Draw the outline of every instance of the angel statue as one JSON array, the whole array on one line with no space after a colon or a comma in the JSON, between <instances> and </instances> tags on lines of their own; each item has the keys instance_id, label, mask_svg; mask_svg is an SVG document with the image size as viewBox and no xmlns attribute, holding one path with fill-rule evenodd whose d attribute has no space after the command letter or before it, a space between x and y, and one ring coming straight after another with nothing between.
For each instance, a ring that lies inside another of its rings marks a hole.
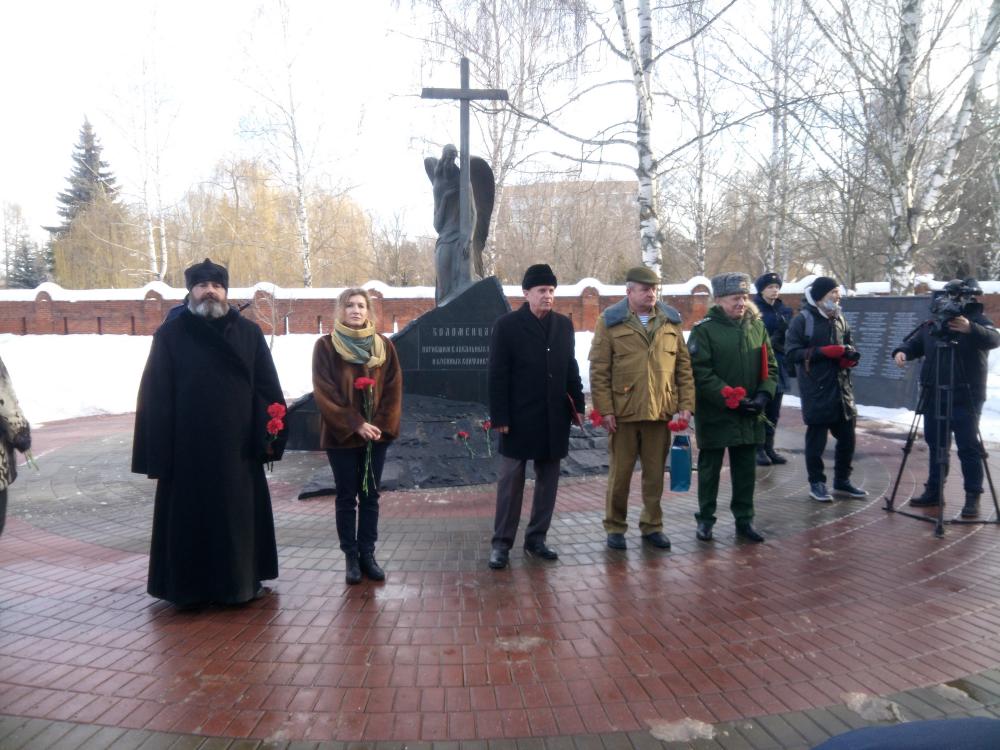
<instances>
[{"instance_id":1,"label":"angel statue","mask_svg":"<svg viewBox=\"0 0 1000 750\"><path fill-rule=\"evenodd\" d=\"M483 254L488 234L495 194L495 182L492 170L485 160L478 157L470 157L470 225L473 237L463 237L461 232L459 192L460 186L457 148L452 143L443 147L441 158L428 157L424 159L425 170L432 184L434 201L434 227L438 234L435 251L436 284L435 299L439 306L449 301L473 283L473 277L480 280L483 276ZM470 264L470 243L472 260Z\"/></svg>"}]
</instances>

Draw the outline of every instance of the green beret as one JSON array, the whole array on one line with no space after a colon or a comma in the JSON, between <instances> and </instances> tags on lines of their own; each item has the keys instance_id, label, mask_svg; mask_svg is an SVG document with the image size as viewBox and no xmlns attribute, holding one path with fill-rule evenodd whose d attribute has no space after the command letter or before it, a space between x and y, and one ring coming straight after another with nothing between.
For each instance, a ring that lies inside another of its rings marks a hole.
<instances>
[{"instance_id":1,"label":"green beret","mask_svg":"<svg viewBox=\"0 0 1000 750\"><path fill-rule=\"evenodd\" d=\"M629 269L626 274L626 282L634 282L651 285L659 285L662 281L653 270L645 266L637 266Z\"/></svg>"}]
</instances>

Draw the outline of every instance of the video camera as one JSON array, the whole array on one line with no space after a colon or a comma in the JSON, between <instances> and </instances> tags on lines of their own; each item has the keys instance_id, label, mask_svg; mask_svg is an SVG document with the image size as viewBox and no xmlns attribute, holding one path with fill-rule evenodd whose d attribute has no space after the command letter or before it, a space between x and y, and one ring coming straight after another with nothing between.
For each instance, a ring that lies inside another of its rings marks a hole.
<instances>
[{"instance_id":1,"label":"video camera","mask_svg":"<svg viewBox=\"0 0 1000 750\"><path fill-rule=\"evenodd\" d=\"M963 314L966 306L974 302L975 297L984 294L976 279L969 279L963 280L956 279L948 282L940 293L933 298L931 305L932 318L930 322L932 335L942 338L949 338L953 333L947 323Z\"/></svg>"}]
</instances>

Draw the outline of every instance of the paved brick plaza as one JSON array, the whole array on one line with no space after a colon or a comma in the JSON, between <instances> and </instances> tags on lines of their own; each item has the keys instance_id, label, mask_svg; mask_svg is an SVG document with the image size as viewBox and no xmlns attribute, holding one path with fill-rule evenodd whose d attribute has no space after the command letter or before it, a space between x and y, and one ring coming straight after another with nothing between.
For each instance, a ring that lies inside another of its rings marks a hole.
<instances>
[{"instance_id":1,"label":"paved brick plaza","mask_svg":"<svg viewBox=\"0 0 1000 750\"><path fill-rule=\"evenodd\" d=\"M757 526L769 537L765 545L738 544L723 513L711 545L694 540L694 494L668 495L664 503L672 553L643 549L633 527L627 553L606 550L601 524L605 478L563 479L550 542L562 555L557 564L526 560L515 547L510 570L486 570L493 509L492 487L388 493L383 498L379 558L390 573L387 583L345 586L331 499L295 500L300 484L325 463L323 454L293 454L276 466L271 479L282 572L269 597L245 607L182 614L144 594L154 483L128 472L132 416L105 417L50 424L34 434L40 473L25 469L11 491L9 524L0 542L0 748L344 748L361 746L468 748L806 748L832 735L877 721L1000 713L1000 529L993 525L949 526L944 539L934 539L932 525L883 512L881 500L901 457L899 432L862 424L854 481L873 493L866 501L841 500L824 506L806 499L801 453L802 428L796 411L787 410L779 436L793 463L759 471ZM927 455L920 446L900 486L905 499L921 481ZM950 516L961 506L957 476L950 483Z\"/></svg>"}]
</instances>

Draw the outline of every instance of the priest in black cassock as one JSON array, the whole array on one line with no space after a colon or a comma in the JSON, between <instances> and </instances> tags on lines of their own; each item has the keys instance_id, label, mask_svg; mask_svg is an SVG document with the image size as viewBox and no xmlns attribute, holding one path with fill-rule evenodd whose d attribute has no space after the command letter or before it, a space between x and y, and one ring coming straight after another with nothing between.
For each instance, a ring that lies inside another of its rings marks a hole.
<instances>
[{"instance_id":1,"label":"priest in black cassock","mask_svg":"<svg viewBox=\"0 0 1000 750\"><path fill-rule=\"evenodd\" d=\"M285 439L281 432L276 439L267 432L268 406L277 403L284 408L284 398L270 352L260 327L242 316L227 303L228 271L207 259L184 270L189 299L186 309L162 325L155 334L139 389L131 470L157 480L147 592L185 609L210 604L241 604L264 594L261 582L278 576L277 554L272 509L263 463L280 459Z\"/></svg>"}]
</instances>

